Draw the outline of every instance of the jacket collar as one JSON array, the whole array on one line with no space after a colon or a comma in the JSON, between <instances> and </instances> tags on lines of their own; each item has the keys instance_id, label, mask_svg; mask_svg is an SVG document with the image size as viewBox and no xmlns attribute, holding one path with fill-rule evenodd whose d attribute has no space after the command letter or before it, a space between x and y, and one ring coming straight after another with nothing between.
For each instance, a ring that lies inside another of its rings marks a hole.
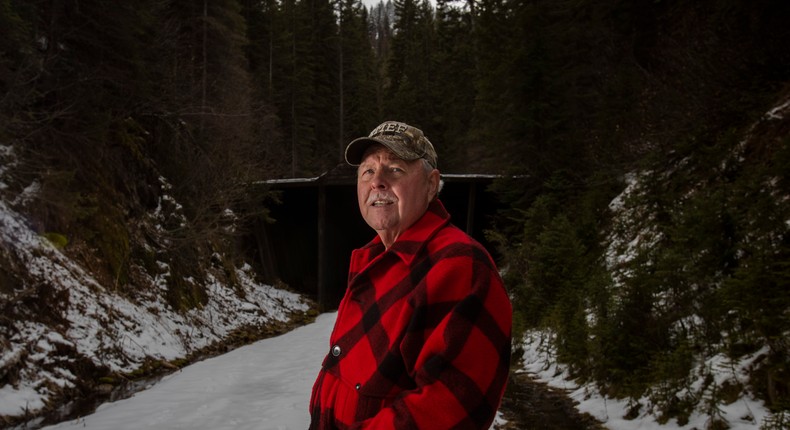
<instances>
[{"instance_id":1,"label":"jacket collar","mask_svg":"<svg viewBox=\"0 0 790 430\"><path fill-rule=\"evenodd\" d=\"M397 239L388 250L399 257L406 265L410 265L416 256L424 247L428 240L434 236L436 232L449 223L451 217L439 199L435 199L429 205L425 213L421 218L405 231L401 233ZM376 236L376 238L366 246L366 248L381 247L383 252L383 245L379 236ZM374 251L374 255L380 253Z\"/></svg>"}]
</instances>

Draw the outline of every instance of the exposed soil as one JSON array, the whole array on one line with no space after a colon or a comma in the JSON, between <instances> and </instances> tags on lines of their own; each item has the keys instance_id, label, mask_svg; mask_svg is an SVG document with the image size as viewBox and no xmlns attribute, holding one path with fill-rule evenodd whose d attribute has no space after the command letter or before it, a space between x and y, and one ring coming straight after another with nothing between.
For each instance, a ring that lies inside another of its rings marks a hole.
<instances>
[{"instance_id":1,"label":"exposed soil","mask_svg":"<svg viewBox=\"0 0 790 430\"><path fill-rule=\"evenodd\" d=\"M500 430L606 430L604 426L589 414L579 412L575 407L575 402L560 390L552 388L545 384L534 380L526 373L511 372L507 389L500 408L507 423L496 428Z\"/></svg>"}]
</instances>

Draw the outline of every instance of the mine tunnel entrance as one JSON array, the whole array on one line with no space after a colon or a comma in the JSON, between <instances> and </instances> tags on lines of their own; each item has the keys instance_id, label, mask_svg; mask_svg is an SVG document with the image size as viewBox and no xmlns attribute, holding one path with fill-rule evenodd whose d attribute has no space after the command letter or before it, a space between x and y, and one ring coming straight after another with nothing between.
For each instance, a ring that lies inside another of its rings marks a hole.
<instances>
[{"instance_id":1,"label":"mine tunnel entrance","mask_svg":"<svg viewBox=\"0 0 790 430\"><path fill-rule=\"evenodd\" d=\"M322 311L335 309L342 298L346 287L351 250L361 247L374 238L375 233L364 221L359 212L356 196L355 168L343 164L318 177L275 180L266 181L265 185L280 195L280 204L268 207L273 223L260 222L255 232L257 250L265 281L272 283L283 282L298 292L311 296L317 301ZM441 176L445 184L439 197L451 215L451 221L483 244L496 259L495 251L485 238L484 231L491 228L491 219L499 207L494 194L487 189L496 175L472 175L448 174Z\"/></svg>"}]
</instances>

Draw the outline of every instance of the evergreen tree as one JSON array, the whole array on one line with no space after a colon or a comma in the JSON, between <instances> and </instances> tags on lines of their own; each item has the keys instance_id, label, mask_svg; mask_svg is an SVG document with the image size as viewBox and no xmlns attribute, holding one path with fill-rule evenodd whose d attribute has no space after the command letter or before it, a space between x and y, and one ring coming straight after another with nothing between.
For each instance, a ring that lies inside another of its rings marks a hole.
<instances>
[{"instance_id":1,"label":"evergreen tree","mask_svg":"<svg viewBox=\"0 0 790 430\"><path fill-rule=\"evenodd\" d=\"M176 119L168 120L175 131L159 147L166 175L174 182L174 191L185 205L188 215L201 234L206 234L207 229L221 225L219 221L226 209L234 208L245 196L245 184L260 176L262 149L256 133L259 117L253 113L253 87L244 50L247 43L245 22L241 14L241 8L235 0L215 1L196 1L189 4L171 4L164 14L170 24L162 38L168 44L163 47L174 54L164 57L171 60L163 70L168 70L163 91L166 107L177 115Z\"/></svg>"},{"instance_id":2,"label":"evergreen tree","mask_svg":"<svg viewBox=\"0 0 790 430\"><path fill-rule=\"evenodd\" d=\"M13 103L25 103L25 100L20 100L26 91L22 88L27 78L34 74L33 66L34 58L28 54L36 51L33 43L34 35L32 30L35 13L30 6L25 7L10 0L1 0L0 5L0 93L8 96L0 98L0 114L7 115L13 115L14 110ZM12 126L11 118L5 118L4 123L8 126Z\"/></svg>"},{"instance_id":3,"label":"evergreen tree","mask_svg":"<svg viewBox=\"0 0 790 430\"><path fill-rule=\"evenodd\" d=\"M434 128L431 133L431 137L437 145L437 150L442 161L442 171L471 173L479 165L473 161L470 151L474 147L467 137L472 119L472 108L475 98L475 89L474 84L476 74L472 14L446 0L437 1L435 25L437 42L433 54L436 67L433 79L433 91L436 103Z\"/></svg>"},{"instance_id":4,"label":"evergreen tree","mask_svg":"<svg viewBox=\"0 0 790 430\"><path fill-rule=\"evenodd\" d=\"M376 114L384 121L384 114L385 102L389 85L388 70L388 64L390 56L393 33L392 24L395 14L392 0L387 0L387 2L380 1L377 5L372 8L369 19L369 37L373 47L376 64Z\"/></svg>"},{"instance_id":5,"label":"evergreen tree","mask_svg":"<svg viewBox=\"0 0 790 430\"><path fill-rule=\"evenodd\" d=\"M246 51L252 77L265 100L271 101L273 97L273 77L274 45L278 42L275 38L275 34L279 30L277 21L279 12L278 3L274 0L244 0L242 12L246 23L248 43L246 47Z\"/></svg>"},{"instance_id":6,"label":"evergreen tree","mask_svg":"<svg viewBox=\"0 0 790 430\"><path fill-rule=\"evenodd\" d=\"M505 166L506 171L523 170L522 158L516 158L516 154L508 150L514 145L513 126L517 120L512 109L516 101L511 81L518 78L514 73L511 59L516 48L511 35L514 30L507 14L507 6L503 0L483 0L476 2L477 15L471 17L475 22L473 60L475 67L475 98L472 110L472 126L468 135L469 159L477 161L488 169L495 170L500 166ZM501 156L492 160L495 155Z\"/></svg>"},{"instance_id":7,"label":"evergreen tree","mask_svg":"<svg viewBox=\"0 0 790 430\"><path fill-rule=\"evenodd\" d=\"M436 104L434 93L435 68L433 51L435 44L435 37L433 11L427 0L419 4L414 0L395 0L396 19L391 53L388 65L388 86L384 112L386 117L400 120L422 128L427 132L434 129Z\"/></svg>"},{"instance_id":8,"label":"evergreen tree","mask_svg":"<svg viewBox=\"0 0 790 430\"><path fill-rule=\"evenodd\" d=\"M245 0L242 10L247 30L247 39L246 52L250 70L252 89L253 136L259 143L260 160L259 171L271 178L288 176L292 170L290 164L284 160L290 160L291 151L283 143L283 135L275 109L275 67L282 61L279 56L284 53L276 46L283 43L280 33L284 27L282 13L276 0Z\"/></svg>"},{"instance_id":9,"label":"evergreen tree","mask_svg":"<svg viewBox=\"0 0 790 430\"><path fill-rule=\"evenodd\" d=\"M338 103L339 61L339 47L337 15L330 0L302 0L303 13L309 17L307 39L307 53L303 65L308 71L312 81L298 82L307 88L310 94L304 113L298 120L302 130L300 144L309 149L307 155L307 164L312 175L318 175L333 167L338 159L337 143L340 138L340 133L338 127L340 115Z\"/></svg>"},{"instance_id":10,"label":"evergreen tree","mask_svg":"<svg viewBox=\"0 0 790 430\"><path fill-rule=\"evenodd\" d=\"M380 122L376 93L377 83L377 64L369 35L367 11L358 0L346 0L341 3L340 24L340 73L341 85L339 98L342 104L339 139L337 154L337 161L342 163L345 146L354 138L365 135Z\"/></svg>"},{"instance_id":11,"label":"evergreen tree","mask_svg":"<svg viewBox=\"0 0 790 430\"><path fill-rule=\"evenodd\" d=\"M331 3L326 0L310 0L282 2L280 14L282 21L275 45L273 72L274 100L282 126L286 146L290 148L291 176L307 176L318 175L334 165L338 157L329 155L337 152L339 114L338 109L339 56L338 31L335 13Z\"/></svg>"},{"instance_id":12,"label":"evergreen tree","mask_svg":"<svg viewBox=\"0 0 790 430\"><path fill-rule=\"evenodd\" d=\"M144 174L135 161L144 133L138 125L153 95L155 75L149 67L152 54L148 49L154 40L152 14L157 5L147 2L140 7L120 6L107 11L100 2L59 1L30 3L4 2L0 14L8 25L8 42L20 42L16 49L4 45L0 68L9 67L3 72L2 121L10 120L0 126L14 144L22 160L22 176L17 184L38 184L40 190L24 209L41 231L57 231L97 251L104 264L97 276L111 276L123 286L126 279L129 251L125 199L139 199L150 204L150 193L139 177Z\"/></svg>"}]
</instances>

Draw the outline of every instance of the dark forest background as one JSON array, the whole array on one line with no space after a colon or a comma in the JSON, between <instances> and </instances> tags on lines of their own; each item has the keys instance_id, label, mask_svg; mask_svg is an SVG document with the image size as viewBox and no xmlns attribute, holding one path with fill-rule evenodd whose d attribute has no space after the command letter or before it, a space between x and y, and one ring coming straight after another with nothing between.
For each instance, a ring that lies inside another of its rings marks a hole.
<instances>
[{"instance_id":1,"label":"dark forest background","mask_svg":"<svg viewBox=\"0 0 790 430\"><path fill-rule=\"evenodd\" d=\"M267 215L267 204L277 197L248 185L264 179L316 176L340 164L345 144L390 118L421 127L437 147L443 173L504 173L493 186L504 206L490 239L499 246L518 317L518 331L545 326L558 332L558 355L580 380L594 380L610 395L638 398L652 389L667 419L687 417L693 408L708 405L710 412L732 392L752 391L778 412L790 408L790 237L786 223L790 165L790 128L786 125L753 135L741 164L722 164L761 117L790 91L790 2L775 0L485 0L421 2L398 0L367 9L355 0L141 0L129 3L92 0L0 0L0 144L13 147L20 160L4 193L18 195L36 183L36 194L13 202L36 226L121 289L135 287L127 277L130 261L150 261L136 239L148 232L135 227L135 221L159 206L163 183L182 206L188 223L173 221L158 242L172 254L176 271L188 273L195 260L219 250L232 261L243 225ZM626 174L646 171L633 217L649 219L663 233L657 247L632 259L629 280L617 283L605 264L606 236L615 227L607 204L626 188ZM721 387L714 399L680 398L671 387L683 387L697 358L716 349L738 358L768 345L769 351L748 387ZM174 283L168 300L183 309L199 305L202 293Z\"/></svg>"}]
</instances>

